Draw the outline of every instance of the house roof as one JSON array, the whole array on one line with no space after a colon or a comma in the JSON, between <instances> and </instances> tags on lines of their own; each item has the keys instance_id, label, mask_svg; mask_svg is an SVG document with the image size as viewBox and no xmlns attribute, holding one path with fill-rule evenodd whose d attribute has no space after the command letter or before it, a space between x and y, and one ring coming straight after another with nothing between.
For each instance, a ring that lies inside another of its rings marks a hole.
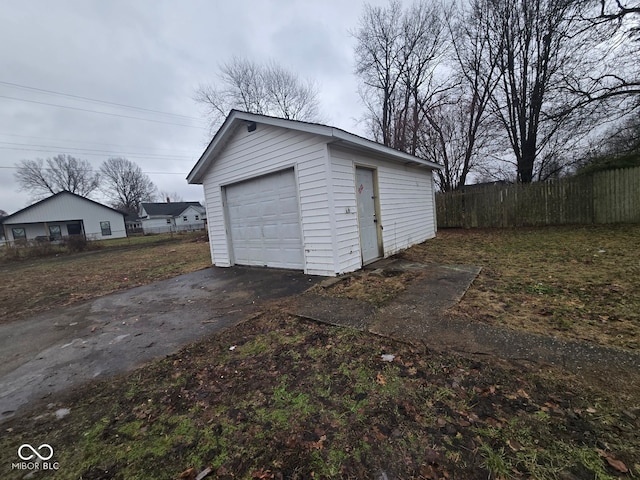
<instances>
[{"instance_id":1,"label":"house roof","mask_svg":"<svg viewBox=\"0 0 640 480\"><path fill-rule=\"evenodd\" d=\"M83 200L113 211L118 213L124 216L124 213L120 211L113 208L90 199L66 190L63 190L46 198L32 204L7 216L0 219L0 223L5 223L13 217L23 213L27 211L37 207L51 200L56 197L66 194L76 197Z\"/></svg>"},{"instance_id":2,"label":"house roof","mask_svg":"<svg viewBox=\"0 0 640 480\"><path fill-rule=\"evenodd\" d=\"M280 118L250 113L237 110L232 110L227 117L224 122L187 177L188 183L193 184L201 184L205 173L239 126L248 125L254 122L308 133L326 137L330 143L343 145L363 151L380 155L391 160L404 162L432 169L441 169L441 165L417 157L394 149L335 127L320 124Z\"/></svg>"},{"instance_id":3,"label":"house roof","mask_svg":"<svg viewBox=\"0 0 640 480\"><path fill-rule=\"evenodd\" d=\"M141 205L149 216L171 216L173 217L178 216L188 208L192 206L202 211L204 209L199 202L172 202L168 203L165 202L161 203L142 203Z\"/></svg>"}]
</instances>

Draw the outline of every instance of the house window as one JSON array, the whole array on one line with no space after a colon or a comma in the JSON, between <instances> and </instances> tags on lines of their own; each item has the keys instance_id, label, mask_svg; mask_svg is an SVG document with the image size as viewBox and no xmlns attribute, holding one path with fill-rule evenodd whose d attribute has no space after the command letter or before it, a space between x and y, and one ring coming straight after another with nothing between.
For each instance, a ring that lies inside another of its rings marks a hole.
<instances>
[{"instance_id":1,"label":"house window","mask_svg":"<svg viewBox=\"0 0 640 480\"><path fill-rule=\"evenodd\" d=\"M184 215L186 216L183 216L183 222L188 222L188 216Z\"/></svg>"},{"instance_id":2,"label":"house window","mask_svg":"<svg viewBox=\"0 0 640 480\"><path fill-rule=\"evenodd\" d=\"M59 240L62 238L61 227L60 225L53 225L49 226L49 235L51 240Z\"/></svg>"},{"instance_id":3,"label":"house window","mask_svg":"<svg viewBox=\"0 0 640 480\"><path fill-rule=\"evenodd\" d=\"M109 221L102 221L100 222L101 232L102 236L108 236L112 235L110 223Z\"/></svg>"},{"instance_id":4,"label":"house window","mask_svg":"<svg viewBox=\"0 0 640 480\"><path fill-rule=\"evenodd\" d=\"M26 240L26 232L24 228L12 228L12 231L14 240Z\"/></svg>"},{"instance_id":5,"label":"house window","mask_svg":"<svg viewBox=\"0 0 640 480\"><path fill-rule=\"evenodd\" d=\"M167 218L169 219L166 219L166 223L169 224L171 224L171 219Z\"/></svg>"},{"instance_id":6,"label":"house window","mask_svg":"<svg viewBox=\"0 0 640 480\"><path fill-rule=\"evenodd\" d=\"M197 222L200 218L199 217L199 215L195 215L195 219Z\"/></svg>"}]
</instances>

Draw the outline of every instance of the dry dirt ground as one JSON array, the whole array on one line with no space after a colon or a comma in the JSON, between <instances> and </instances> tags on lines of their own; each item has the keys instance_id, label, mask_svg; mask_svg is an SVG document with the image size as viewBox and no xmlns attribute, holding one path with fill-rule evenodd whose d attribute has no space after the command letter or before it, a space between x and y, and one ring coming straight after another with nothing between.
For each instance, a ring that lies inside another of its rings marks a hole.
<instances>
[{"instance_id":1,"label":"dry dirt ground","mask_svg":"<svg viewBox=\"0 0 640 480\"><path fill-rule=\"evenodd\" d=\"M637 382L624 374L592 377L552 364L503 359L493 354L438 351L418 342L401 341L347 327L328 325L294 315L290 300L271 303L258 316L123 377L92 384L51 400L50 404L4 423L0 443L0 473L3 478L21 478L32 473L12 467L19 444L51 444L58 470L35 472L31 478L136 479L159 478L271 478L478 479L494 478L579 479L637 478L640 474L640 393ZM452 319L521 331L546 334L632 352L638 349L639 260L635 252L640 241L640 226L535 229L515 231L449 231L402 254L403 261L479 265L483 269L461 302L448 312ZM370 282L364 274L325 293L365 304L376 315L392 308L418 277L397 276Z\"/></svg>"}]
</instances>

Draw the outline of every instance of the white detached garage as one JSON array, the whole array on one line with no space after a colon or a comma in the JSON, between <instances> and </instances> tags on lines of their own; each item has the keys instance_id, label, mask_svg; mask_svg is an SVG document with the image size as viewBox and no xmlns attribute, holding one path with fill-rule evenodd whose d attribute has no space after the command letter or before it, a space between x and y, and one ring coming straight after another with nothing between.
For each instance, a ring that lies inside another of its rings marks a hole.
<instances>
[{"instance_id":1,"label":"white detached garage","mask_svg":"<svg viewBox=\"0 0 640 480\"><path fill-rule=\"evenodd\" d=\"M232 111L188 176L189 184L203 184L212 259L216 266L248 265L298 269L308 274L331 276L356 270L366 264L436 236L433 170L439 168L437 164L400 152L333 127L236 111Z\"/></svg>"}]
</instances>

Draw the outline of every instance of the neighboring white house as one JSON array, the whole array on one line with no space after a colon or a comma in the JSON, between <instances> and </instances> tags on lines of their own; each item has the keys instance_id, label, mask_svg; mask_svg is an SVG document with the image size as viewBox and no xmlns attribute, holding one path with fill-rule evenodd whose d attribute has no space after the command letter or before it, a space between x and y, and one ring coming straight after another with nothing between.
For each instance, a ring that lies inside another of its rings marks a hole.
<instances>
[{"instance_id":1,"label":"neighboring white house","mask_svg":"<svg viewBox=\"0 0 640 480\"><path fill-rule=\"evenodd\" d=\"M433 172L439 165L395 150L339 129L323 125L282 119L236 111L232 111L187 177L190 184L203 184L207 213L211 254L214 265L223 267L239 264L298 269L310 274L331 276L357 270L366 264L436 236L436 226Z\"/></svg>"},{"instance_id":2,"label":"neighboring white house","mask_svg":"<svg viewBox=\"0 0 640 480\"><path fill-rule=\"evenodd\" d=\"M127 237L123 213L97 202L67 191L62 191L3 218L2 223L5 239L8 243L39 239L57 240L74 235L82 235L89 240Z\"/></svg>"},{"instance_id":3,"label":"neighboring white house","mask_svg":"<svg viewBox=\"0 0 640 480\"><path fill-rule=\"evenodd\" d=\"M141 203L139 216L144 234L200 230L205 229L205 210L199 202L169 202L163 203Z\"/></svg>"}]
</instances>

